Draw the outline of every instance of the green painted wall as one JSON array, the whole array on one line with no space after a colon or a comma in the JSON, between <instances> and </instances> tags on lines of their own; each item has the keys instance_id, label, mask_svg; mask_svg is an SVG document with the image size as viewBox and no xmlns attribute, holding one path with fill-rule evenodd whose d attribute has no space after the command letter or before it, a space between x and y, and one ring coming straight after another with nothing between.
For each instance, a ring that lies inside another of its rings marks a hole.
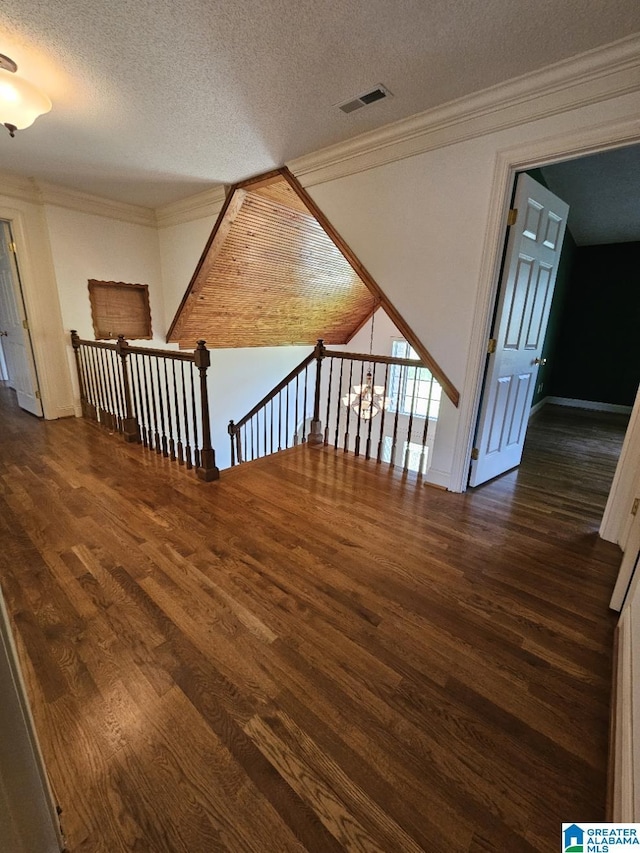
<instances>
[{"instance_id":1,"label":"green painted wall","mask_svg":"<svg viewBox=\"0 0 640 853\"><path fill-rule=\"evenodd\" d=\"M640 379L640 242L575 248L575 260L569 278L553 359L549 358L544 393L554 396L632 406Z\"/></svg>"}]
</instances>

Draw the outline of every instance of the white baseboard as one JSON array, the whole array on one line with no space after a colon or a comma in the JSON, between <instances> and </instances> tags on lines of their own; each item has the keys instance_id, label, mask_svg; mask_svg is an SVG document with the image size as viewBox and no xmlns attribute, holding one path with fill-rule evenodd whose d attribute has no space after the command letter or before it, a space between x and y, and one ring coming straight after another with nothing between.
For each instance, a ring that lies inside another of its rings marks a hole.
<instances>
[{"instance_id":1,"label":"white baseboard","mask_svg":"<svg viewBox=\"0 0 640 853\"><path fill-rule=\"evenodd\" d=\"M594 401L581 400L577 399L550 396L545 398L545 402L561 406L613 413L630 414L632 410L631 406L620 405Z\"/></svg>"},{"instance_id":2,"label":"white baseboard","mask_svg":"<svg viewBox=\"0 0 640 853\"><path fill-rule=\"evenodd\" d=\"M445 489L449 489L451 478L451 472L443 471L432 467L427 470L424 478L426 482Z\"/></svg>"},{"instance_id":3,"label":"white baseboard","mask_svg":"<svg viewBox=\"0 0 640 853\"><path fill-rule=\"evenodd\" d=\"M529 414L529 418L541 409L550 399L549 397L544 397L531 407Z\"/></svg>"}]
</instances>

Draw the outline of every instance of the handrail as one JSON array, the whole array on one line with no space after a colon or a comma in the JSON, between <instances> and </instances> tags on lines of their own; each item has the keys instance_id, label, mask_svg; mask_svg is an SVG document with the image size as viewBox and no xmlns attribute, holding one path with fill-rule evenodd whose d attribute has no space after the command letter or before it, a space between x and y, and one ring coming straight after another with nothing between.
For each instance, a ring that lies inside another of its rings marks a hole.
<instances>
[{"instance_id":1,"label":"handrail","mask_svg":"<svg viewBox=\"0 0 640 853\"><path fill-rule=\"evenodd\" d=\"M211 441L207 379L207 370L210 365L210 353L201 339L193 351L182 352L129 345L122 335L113 343L80 339L76 331L71 331L71 341L75 356L83 417L99 422L111 431L121 433L127 441L139 443L190 469L195 467L198 478L207 481L217 479L219 474Z\"/></svg>"},{"instance_id":2,"label":"handrail","mask_svg":"<svg viewBox=\"0 0 640 853\"><path fill-rule=\"evenodd\" d=\"M345 351L338 351L330 350L325 348L324 355L328 357L364 362L423 368L429 368L419 359L408 359L391 356L377 355L362 353L353 353Z\"/></svg>"},{"instance_id":3,"label":"handrail","mask_svg":"<svg viewBox=\"0 0 640 853\"><path fill-rule=\"evenodd\" d=\"M414 470L422 477L426 471L427 454L431 453L433 426L436 420L442 388L426 365L418 358L403 358L327 349L320 339L313 351L236 423L230 421L228 428L231 444L231 464L242 463L303 443L333 445L335 449L353 450L357 456L362 450L365 457L397 464L405 471ZM328 362L327 373L323 378L322 363ZM323 431L321 420L321 408L325 409ZM315 362L315 372L308 369Z\"/></svg>"},{"instance_id":4,"label":"handrail","mask_svg":"<svg viewBox=\"0 0 640 853\"><path fill-rule=\"evenodd\" d=\"M182 361L194 361L194 351L184 351L166 350L141 346L133 346L123 338L123 344L130 353L134 353L172 359ZM117 351L119 345L106 342L83 339L77 338L78 345L88 346L98 349ZM72 335L76 333L72 332Z\"/></svg>"},{"instance_id":5,"label":"handrail","mask_svg":"<svg viewBox=\"0 0 640 853\"><path fill-rule=\"evenodd\" d=\"M280 382L269 392L242 418L233 425L238 430L243 426L281 391L317 357L314 350Z\"/></svg>"}]
</instances>

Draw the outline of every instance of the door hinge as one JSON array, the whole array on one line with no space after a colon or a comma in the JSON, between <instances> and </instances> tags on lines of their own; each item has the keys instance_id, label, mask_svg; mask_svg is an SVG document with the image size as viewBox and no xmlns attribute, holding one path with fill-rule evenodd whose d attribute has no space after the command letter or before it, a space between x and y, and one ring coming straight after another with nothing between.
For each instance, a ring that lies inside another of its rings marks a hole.
<instances>
[{"instance_id":1,"label":"door hinge","mask_svg":"<svg viewBox=\"0 0 640 853\"><path fill-rule=\"evenodd\" d=\"M10 241L8 245L9 251L15 254L16 254L17 250L16 244L14 241Z\"/></svg>"},{"instance_id":2,"label":"door hinge","mask_svg":"<svg viewBox=\"0 0 640 853\"><path fill-rule=\"evenodd\" d=\"M35 390L35 398L40 401L41 397L39 390Z\"/></svg>"},{"instance_id":3,"label":"door hinge","mask_svg":"<svg viewBox=\"0 0 640 853\"><path fill-rule=\"evenodd\" d=\"M477 448L473 448L471 454L471 459L475 461L476 460L478 460L479 456L479 449Z\"/></svg>"},{"instance_id":4,"label":"door hinge","mask_svg":"<svg viewBox=\"0 0 640 853\"><path fill-rule=\"evenodd\" d=\"M640 507L640 498L636 498L633 503L631 511L631 514L635 516L637 514Z\"/></svg>"},{"instance_id":5,"label":"door hinge","mask_svg":"<svg viewBox=\"0 0 640 853\"><path fill-rule=\"evenodd\" d=\"M507 226L510 227L515 225L518 213L518 211L515 207L509 210L507 220Z\"/></svg>"},{"instance_id":6,"label":"door hinge","mask_svg":"<svg viewBox=\"0 0 640 853\"><path fill-rule=\"evenodd\" d=\"M495 353L497 345L497 340L493 338L492 338L488 340L487 350L487 354L491 354Z\"/></svg>"},{"instance_id":7,"label":"door hinge","mask_svg":"<svg viewBox=\"0 0 640 853\"><path fill-rule=\"evenodd\" d=\"M29 330L29 326L27 321L25 318L22 322L22 325L24 329L28 331Z\"/></svg>"}]
</instances>

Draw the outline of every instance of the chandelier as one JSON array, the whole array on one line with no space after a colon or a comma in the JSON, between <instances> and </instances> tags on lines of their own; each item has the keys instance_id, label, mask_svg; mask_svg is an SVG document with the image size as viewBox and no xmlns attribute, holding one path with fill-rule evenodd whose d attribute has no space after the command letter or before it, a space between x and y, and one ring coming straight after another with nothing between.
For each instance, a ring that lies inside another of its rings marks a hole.
<instances>
[{"instance_id":1,"label":"chandelier","mask_svg":"<svg viewBox=\"0 0 640 853\"><path fill-rule=\"evenodd\" d=\"M351 391L340 399L345 407L350 408L363 420L368 421L376 417L380 411L388 409L391 399L385 395L385 386L373 384L375 368L371 362L366 375L366 380L364 384L353 386ZM371 317L370 350L369 355L372 355L373 345L375 313L376 307Z\"/></svg>"},{"instance_id":2,"label":"chandelier","mask_svg":"<svg viewBox=\"0 0 640 853\"><path fill-rule=\"evenodd\" d=\"M374 385L371 370L369 369L366 375L366 384L353 386L351 392L342 397L342 402L346 407L350 407L361 419L367 421L374 418L384 409L386 410L390 404L390 398L384 395L385 387L380 385Z\"/></svg>"},{"instance_id":3,"label":"chandelier","mask_svg":"<svg viewBox=\"0 0 640 853\"><path fill-rule=\"evenodd\" d=\"M15 135L16 130L28 127L41 115L48 112L51 108L51 100L33 84L17 75L17 64L7 56L0 54L0 123L6 127L12 137Z\"/></svg>"}]
</instances>

